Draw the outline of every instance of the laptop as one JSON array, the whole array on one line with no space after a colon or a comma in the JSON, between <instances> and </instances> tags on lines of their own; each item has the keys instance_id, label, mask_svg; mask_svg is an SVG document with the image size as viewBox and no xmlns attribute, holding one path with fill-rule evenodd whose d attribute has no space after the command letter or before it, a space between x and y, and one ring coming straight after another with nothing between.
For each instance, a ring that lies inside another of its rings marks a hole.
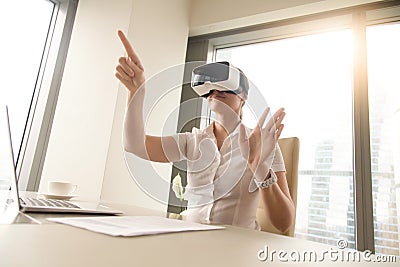
<instances>
[{"instance_id":1,"label":"laptop","mask_svg":"<svg viewBox=\"0 0 400 267\"><path fill-rule=\"evenodd\" d=\"M79 202L56 199L22 198L20 196L17 183L18 183L16 174L12 144L8 107L1 107L0 114L0 216L0 220L6 223L9 220L20 211L23 212L34 212L57 213L72 213L113 215L122 214L121 211L115 210L97 203L87 202Z\"/></svg>"}]
</instances>

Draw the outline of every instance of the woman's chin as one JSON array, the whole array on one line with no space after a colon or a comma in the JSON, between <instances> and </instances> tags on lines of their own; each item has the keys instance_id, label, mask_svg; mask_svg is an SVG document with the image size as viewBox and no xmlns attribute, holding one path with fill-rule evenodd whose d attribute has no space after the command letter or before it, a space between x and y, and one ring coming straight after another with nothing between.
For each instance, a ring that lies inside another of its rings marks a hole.
<instances>
[{"instance_id":1,"label":"woman's chin","mask_svg":"<svg viewBox=\"0 0 400 267\"><path fill-rule=\"evenodd\" d=\"M227 109L228 106L224 103L220 101L213 99L211 100L210 100L208 104L210 109L214 112L218 113L223 112Z\"/></svg>"},{"instance_id":2,"label":"woman's chin","mask_svg":"<svg viewBox=\"0 0 400 267\"><path fill-rule=\"evenodd\" d=\"M216 100L211 100L208 104L209 109L214 112L218 114L232 115L237 113L230 107L230 106L220 101Z\"/></svg>"}]
</instances>

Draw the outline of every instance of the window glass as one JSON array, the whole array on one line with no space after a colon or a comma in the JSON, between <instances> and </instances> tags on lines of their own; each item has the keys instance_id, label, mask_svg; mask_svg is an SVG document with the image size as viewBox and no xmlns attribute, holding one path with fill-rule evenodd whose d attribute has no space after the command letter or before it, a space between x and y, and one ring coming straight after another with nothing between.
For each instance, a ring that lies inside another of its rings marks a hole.
<instances>
[{"instance_id":1,"label":"window glass","mask_svg":"<svg viewBox=\"0 0 400 267\"><path fill-rule=\"evenodd\" d=\"M28 127L27 122L28 115L32 110L31 103L35 93L36 84L40 83L39 71L41 64L45 64L42 60L45 48L46 41L53 13L54 5L51 1L45 0L2 0L0 4L0 23L2 39L0 53L0 71L1 75L0 84L0 101L7 104L9 106L12 135L15 154L17 158L25 128Z\"/></svg>"},{"instance_id":2,"label":"window glass","mask_svg":"<svg viewBox=\"0 0 400 267\"><path fill-rule=\"evenodd\" d=\"M350 248L355 246L354 228L352 130L352 108L353 42L351 29L335 31L253 44L216 49L216 61L227 60L241 69L258 88L273 111L284 106L287 114L284 122L285 127L281 137L297 136L300 140L300 154L297 208L295 237L336 245L338 239L346 239ZM243 118L245 123L252 124L253 117L244 111Z\"/></svg>"},{"instance_id":3,"label":"window glass","mask_svg":"<svg viewBox=\"0 0 400 267\"><path fill-rule=\"evenodd\" d=\"M391 255L400 255L400 149L400 78L399 74L400 62L400 24L386 24L377 26L371 26L367 28L367 47L369 96L371 160L374 214L374 232L376 252Z\"/></svg>"}]
</instances>

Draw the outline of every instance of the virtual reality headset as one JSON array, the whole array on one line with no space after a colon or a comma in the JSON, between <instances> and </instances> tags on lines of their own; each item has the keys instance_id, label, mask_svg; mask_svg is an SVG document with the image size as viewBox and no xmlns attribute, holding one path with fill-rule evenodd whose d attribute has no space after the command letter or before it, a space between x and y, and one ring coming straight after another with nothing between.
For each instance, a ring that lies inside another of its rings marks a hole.
<instances>
[{"instance_id":1,"label":"virtual reality headset","mask_svg":"<svg viewBox=\"0 0 400 267\"><path fill-rule=\"evenodd\" d=\"M244 92L247 97L249 86L247 78L239 69L233 66L229 62L223 61L222 62L218 62L202 65L193 69L192 73L191 82L191 86L196 93L200 96L204 97L208 97L212 90L225 91L237 94Z\"/></svg>"}]
</instances>

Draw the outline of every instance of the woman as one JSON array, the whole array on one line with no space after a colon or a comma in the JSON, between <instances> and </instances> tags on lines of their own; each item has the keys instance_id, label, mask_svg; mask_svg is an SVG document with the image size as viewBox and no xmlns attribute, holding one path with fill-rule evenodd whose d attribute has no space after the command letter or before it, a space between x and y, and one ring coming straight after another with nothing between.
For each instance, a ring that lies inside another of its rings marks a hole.
<instances>
[{"instance_id":1,"label":"woman","mask_svg":"<svg viewBox=\"0 0 400 267\"><path fill-rule=\"evenodd\" d=\"M259 229L256 219L256 210L260 196L263 200L266 214L272 223L278 230L285 232L293 223L295 211L293 203L289 193L283 160L277 141L283 129L282 121L285 115L284 108L279 109L263 128L268 112L268 107L261 117L257 126L252 130L246 128L241 122L241 111L247 97L247 91L241 79L240 90L233 92L226 87L208 81L209 91L206 95L209 107L215 114L215 121L203 130L195 129L190 133L183 133L172 136L153 136L145 134L143 119L143 105L145 93L145 79L143 65L124 34L118 30L118 35L125 48L127 56L119 58L119 62L116 68L115 75L128 90L126 115L124 129L124 142L125 150L147 160L158 162L174 162L186 159L188 163L187 175L188 183L187 187L188 199L187 219L196 222L218 224L229 224L254 229ZM240 70L232 68L240 72L241 78L246 78Z\"/></svg>"}]
</instances>

